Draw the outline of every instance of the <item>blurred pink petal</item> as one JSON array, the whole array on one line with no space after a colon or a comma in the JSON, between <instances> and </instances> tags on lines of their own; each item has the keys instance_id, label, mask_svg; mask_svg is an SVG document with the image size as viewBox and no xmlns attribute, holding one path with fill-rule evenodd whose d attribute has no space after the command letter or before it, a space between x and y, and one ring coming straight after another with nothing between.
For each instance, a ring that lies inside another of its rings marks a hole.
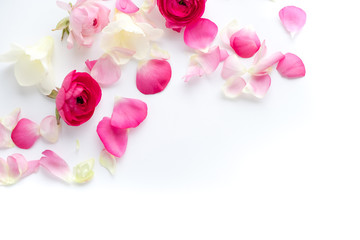
<instances>
[{"instance_id":1,"label":"blurred pink petal","mask_svg":"<svg viewBox=\"0 0 360 240\"><path fill-rule=\"evenodd\" d=\"M265 57L267 53L267 47L265 41L266 40L264 40L261 45L259 49L254 58L254 63L255 65L259 63L259 61Z\"/></svg>"},{"instance_id":2,"label":"blurred pink petal","mask_svg":"<svg viewBox=\"0 0 360 240\"><path fill-rule=\"evenodd\" d=\"M117 128L125 129L130 128L134 128L138 126L147 116L147 105L143 101L135 99L125 98L121 98L117 100L116 100L111 118L111 125Z\"/></svg>"},{"instance_id":3,"label":"blurred pink petal","mask_svg":"<svg viewBox=\"0 0 360 240\"><path fill-rule=\"evenodd\" d=\"M134 13L138 11L140 9L130 0L117 0L116 3L116 9L124 13L130 14L128 13Z\"/></svg>"},{"instance_id":4,"label":"blurred pink petal","mask_svg":"<svg viewBox=\"0 0 360 240\"><path fill-rule=\"evenodd\" d=\"M26 118L23 118L18 122L16 126L12 132L11 137L15 145L20 148L24 149L28 149L33 146L33 145L40 136L40 130L39 125Z\"/></svg>"},{"instance_id":5,"label":"blurred pink petal","mask_svg":"<svg viewBox=\"0 0 360 240\"><path fill-rule=\"evenodd\" d=\"M241 77L236 77L228 79L223 87L223 92L226 97L231 98L235 98L242 94L243 90L246 85L246 84L245 80Z\"/></svg>"},{"instance_id":6,"label":"blurred pink petal","mask_svg":"<svg viewBox=\"0 0 360 240\"><path fill-rule=\"evenodd\" d=\"M35 160L33 161L28 161L27 165L27 169L26 170L22 175L21 177L23 178L32 174L38 171L38 170L40 166L40 160Z\"/></svg>"},{"instance_id":7,"label":"blurred pink petal","mask_svg":"<svg viewBox=\"0 0 360 240\"><path fill-rule=\"evenodd\" d=\"M233 76L241 76L245 74L247 70L245 66L241 63L240 59L234 54L233 54L226 59L223 65L221 75L223 79L227 79Z\"/></svg>"},{"instance_id":8,"label":"blurred pink petal","mask_svg":"<svg viewBox=\"0 0 360 240\"><path fill-rule=\"evenodd\" d=\"M71 182L72 173L71 172L70 168L66 162L60 157L57 154L50 150L47 150L42 153L44 155L40 160L40 165L43 167L50 173L54 176L66 182Z\"/></svg>"},{"instance_id":9,"label":"blurred pink petal","mask_svg":"<svg viewBox=\"0 0 360 240\"><path fill-rule=\"evenodd\" d=\"M196 62L201 66L205 73L205 74L209 74L214 72L217 68L221 60L221 54L220 49L217 45L217 47L210 49L208 53L200 53L196 58Z\"/></svg>"},{"instance_id":10,"label":"blurred pink petal","mask_svg":"<svg viewBox=\"0 0 360 240\"><path fill-rule=\"evenodd\" d=\"M284 77L289 78L295 78L304 77L306 73L305 67L301 59L297 56L291 53L286 53L284 58L283 59L279 61L277 68L278 72Z\"/></svg>"},{"instance_id":11,"label":"blurred pink petal","mask_svg":"<svg viewBox=\"0 0 360 240\"><path fill-rule=\"evenodd\" d=\"M107 117L104 117L99 123L97 127L97 132L100 139L104 145L105 149L111 154L117 157L120 157L125 153L127 145L128 137L128 131L127 129L123 129L117 128L111 125L111 119Z\"/></svg>"},{"instance_id":12,"label":"blurred pink petal","mask_svg":"<svg viewBox=\"0 0 360 240\"><path fill-rule=\"evenodd\" d=\"M243 28L237 32L232 35L230 39L230 45L238 55L239 56L243 58L249 58L253 56L259 49L261 44L259 39L255 31L249 28Z\"/></svg>"},{"instance_id":13,"label":"blurred pink petal","mask_svg":"<svg viewBox=\"0 0 360 240\"><path fill-rule=\"evenodd\" d=\"M184 32L184 42L190 47L196 49L204 49L208 48L215 38L218 32L218 28L217 25L208 19L202 18L200 18L200 19L186 26L186 28Z\"/></svg>"},{"instance_id":14,"label":"blurred pink petal","mask_svg":"<svg viewBox=\"0 0 360 240\"><path fill-rule=\"evenodd\" d=\"M52 143L53 143L57 142L59 135L60 127L61 126L57 124L57 121L55 116L47 116L41 121L40 126L40 135L49 142Z\"/></svg>"},{"instance_id":15,"label":"blurred pink petal","mask_svg":"<svg viewBox=\"0 0 360 240\"><path fill-rule=\"evenodd\" d=\"M276 64L285 57L284 56L281 52L277 52L266 58L263 58L255 65L251 71L252 74L255 75L266 75L271 71L271 67Z\"/></svg>"},{"instance_id":16,"label":"blurred pink petal","mask_svg":"<svg viewBox=\"0 0 360 240\"><path fill-rule=\"evenodd\" d=\"M296 33L300 31L302 29L306 22L306 14L304 10L295 6L289 6L282 8L279 13L279 16L282 23L286 30L291 33Z\"/></svg>"},{"instance_id":17,"label":"blurred pink petal","mask_svg":"<svg viewBox=\"0 0 360 240\"><path fill-rule=\"evenodd\" d=\"M90 72L96 63L98 61L96 60L91 60L93 61L87 60L86 59L85 63L89 70Z\"/></svg>"},{"instance_id":18,"label":"blurred pink petal","mask_svg":"<svg viewBox=\"0 0 360 240\"><path fill-rule=\"evenodd\" d=\"M90 75L102 86L109 86L113 84L119 80L121 76L121 69L119 65L118 65L113 61L111 56L107 55L106 56L99 58L93 66Z\"/></svg>"},{"instance_id":19,"label":"blurred pink petal","mask_svg":"<svg viewBox=\"0 0 360 240\"><path fill-rule=\"evenodd\" d=\"M229 57L229 53L224 49L220 49L220 62L224 61Z\"/></svg>"},{"instance_id":20,"label":"blurred pink petal","mask_svg":"<svg viewBox=\"0 0 360 240\"><path fill-rule=\"evenodd\" d=\"M57 6L67 11L71 11L71 5L70 7L69 3L66 3L62 1L56 1Z\"/></svg>"},{"instance_id":21,"label":"blurred pink petal","mask_svg":"<svg viewBox=\"0 0 360 240\"><path fill-rule=\"evenodd\" d=\"M148 61L144 64L140 65L137 71L136 80L136 84L139 91L144 94L155 94L160 92L164 90L168 84L171 78L172 72L170 64L165 60L153 59Z\"/></svg>"},{"instance_id":22,"label":"blurred pink petal","mask_svg":"<svg viewBox=\"0 0 360 240\"><path fill-rule=\"evenodd\" d=\"M252 76L250 79L249 84L254 95L255 96L259 98L263 98L266 94L271 84L271 79L269 75L263 75L259 76Z\"/></svg>"},{"instance_id":23,"label":"blurred pink petal","mask_svg":"<svg viewBox=\"0 0 360 240\"><path fill-rule=\"evenodd\" d=\"M191 65L190 67L189 65L186 75L184 77L184 81L186 82L190 81L193 77L200 77L204 75L205 73L203 69L198 65Z\"/></svg>"}]
</instances>

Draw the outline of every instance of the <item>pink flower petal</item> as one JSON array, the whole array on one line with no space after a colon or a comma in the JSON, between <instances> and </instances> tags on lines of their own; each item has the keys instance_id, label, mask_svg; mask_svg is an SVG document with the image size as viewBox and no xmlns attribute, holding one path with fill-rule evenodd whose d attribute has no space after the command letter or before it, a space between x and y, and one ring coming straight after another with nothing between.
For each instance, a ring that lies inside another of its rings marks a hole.
<instances>
[{"instance_id":1,"label":"pink flower petal","mask_svg":"<svg viewBox=\"0 0 360 240\"><path fill-rule=\"evenodd\" d=\"M98 61L96 60L91 60L93 61L87 60L86 59L85 63L89 70L90 72L96 63Z\"/></svg>"},{"instance_id":2,"label":"pink flower petal","mask_svg":"<svg viewBox=\"0 0 360 240\"><path fill-rule=\"evenodd\" d=\"M0 156L0 183L6 184L7 180L8 168L7 162L2 158Z\"/></svg>"},{"instance_id":3,"label":"pink flower petal","mask_svg":"<svg viewBox=\"0 0 360 240\"><path fill-rule=\"evenodd\" d=\"M233 76L241 76L245 74L247 70L246 68L241 62L238 57L234 54L233 54L225 60L222 70L221 75L223 79L227 79Z\"/></svg>"},{"instance_id":4,"label":"pink flower petal","mask_svg":"<svg viewBox=\"0 0 360 240\"><path fill-rule=\"evenodd\" d=\"M40 166L40 160L36 160L32 161L28 161L27 168L27 170L22 174L21 178L23 178L37 172Z\"/></svg>"},{"instance_id":5,"label":"pink flower petal","mask_svg":"<svg viewBox=\"0 0 360 240\"><path fill-rule=\"evenodd\" d=\"M11 138L11 131L2 125L2 123L0 123L0 149L3 149L10 148L14 147L14 144Z\"/></svg>"},{"instance_id":6,"label":"pink flower petal","mask_svg":"<svg viewBox=\"0 0 360 240\"><path fill-rule=\"evenodd\" d=\"M54 176L66 182L70 182L71 180L71 172L70 168L66 162L55 153L51 150L47 150L42 153L44 155L40 160L40 165L43 167L50 173Z\"/></svg>"},{"instance_id":7,"label":"pink flower petal","mask_svg":"<svg viewBox=\"0 0 360 240\"><path fill-rule=\"evenodd\" d=\"M69 4L62 1L56 1L57 6L65 10L70 12L71 10L71 6Z\"/></svg>"},{"instance_id":8,"label":"pink flower petal","mask_svg":"<svg viewBox=\"0 0 360 240\"><path fill-rule=\"evenodd\" d=\"M229 53L224 49L220 49L220 62L222 62L226 60L229 56Z\"/></svg>"},{"instance_id":9,"label":"pink flower petal","mask_svg":"<svg viewBox=\"0 0 360 240\"><path fill-rule=\"evenodd\" d=\"M261 44L259 39L255 31L249 28L243 28L237 32L232 35L230 39L230 45L238 55L239 56L243 58L249 58L253 56L259 49Z\"/></svg>"},{"instance_id":10,"label":"pink flower petal","mask_svg":"<svg viewBox=\"0 0 360 240\"><path fill-rule=\"evenodd\" d=\"M223 87L223 92L226 97L231 98L235 98L242 94L244 87L245 89L246 84L245 80L241 77L235 77L227 80L227 81Z\"/></svg>"},{"instance_id":11,"label":"pink flower petal","mask_svg":"<svg viewBox=\"0 0 360 240\"><path fill-rule=\"evenodd\" d=\"M267 53L267 47L265 41L266 40L264 40L261 45L261 46L256 54L254 58L254 63L255 65L259 63L259 61L265 57Z\"/></svg>"},{"instance_id":12,"label":"pink flower petal","mask_svg":"<svg viewBox=\"0 0 360 240\"><path fill-rule=\"evenodd\" d=\"M117 100L116 100L111 118L111 125L117 128L125 129L130 128L134 128L138 126L147 116L147 105L143 101L135 99L125 98L121 98Z\"/></svg>"},{"instance_id":13,"label":"pink flower petal","mask_svg":"<svg viewBox=\"0 0 360 240\"><path fill-rule=\"evenodd\" d=\"M20 113L21 112L20 108L17 108L8 115L0 119L0 123L4 125L3 126L12 131L16 125L19 119Z\"/></svg>"},{"instance_id":14,"label":"pink flower petal","mask_svg":"<svg viewBox=\"0 0 360 240\"><path fill-rule=\"evenodd\" d=\"M40 126L40 135L45 139L51 143L53 143L57 142L59 135L60 127L61 126L57 124L57 121L55 116L47 116L41 121Z\"/></svg>"},{"instance_id":15,"label":"pink flower petal","mask_svg":"<svg viewBox=\"0 0 360 240\"><path fill-rule=\"evenodd\" d=\"M13 154L7 158L8 170L9 170L8 175L9 178L14 180L15 183L21 176L23 172L24 173L27 170L28 166L27 160L25 159L23 155L19 154Z\"/></svg>"},{"instance_id":16,"label":"pink flower petal","mask_svg":"<svg viewBox=\"0 0 360 240\"><path fill-rule=\"evenodd\" d=\"M184 77L184 81L186 82L190 81L193 77L200 77L204 75L205 73L203 69L198 65L196 64L197 65L193 65L189 66L186 74Z\"/></svg>"},{"instance_id":17,"label":"pink flower petal","mask_svg":"<svg viewBox=\"0 0 360 240\"><path fill-rule=\"evenodd\" d=\"M100 158L100 164L105 168L113 175L115 174L117 160L116 157L107 152L106 149L104 149L101 151Z\"/></svg>"},{"instance_id":18,"label":"pink flower petal","mask_svg":"<svg viewBox=\"0 0 360 240\"><path fill-rule=\"evenodd\" d=\"M291 53L286 53L284 58L283 59L279 61L277 68L278 72L284 77L289 78L295 78L304 77L306 73L305 67L301 59L297 56Z\"/></svg>"},{"instance_id":19,"label":"pink flower petal","mask_svg":"<svg viewBox=\"0 0 360 240\"><path fill-rule=\"evenodd\" d=\"M210 49L208 53L201 53L196 57L196 61L202 68L206 74L209 74L214 72L217 68L218 67L221 60L221 54L220 49L217 45L217 47Z\"/></svg>"},{"instance_id":20,"label":"pink flower petal","mask_svg":"<svg viewBox=\"0 0 360 240\"><path fill-rule=\"evenodd\" d=\"M11 137L15 145L23 149L28 149L33 146L33 145L39 137L40 135L40 130L38 125L30 120L25 118L22 118L18 123L14 129L11 135Z\"/></svg>"},{"instance_id":21,"label":"pink flower petal","mask_svg":"<svg viewBox=\"0 0 360 240\"><path fill-rule=\"evenodd\" d=\"M105 149L111 154L117 157L121 157L125 152L127 147L128 135L127 136L128 131L127 129L123 129L117 128L111 125L111 119L107 117L104 117L99 123L97 127L97 132L100 139L104 145Z\"/></svg>"},{"instance_id":22,"label":"pink flower petal","mask_svg":"<svg viewBox=\"0 0 360 240\"><path fill-rule=\"evenodd\" d=\"M269 75L263 75L259 76L252 76L250 79L249 84L254 95L255 96L259 98L263 98L266 94L271 84L271 79Z\"/></svg>"},{"instance_id":23,"label":"pink flower petal","mask_svg":"<svg viewBox=\"0 0 360 240\"><path fill-rule=\"evenodd\" d=\"M209 20L204 18L200 18L200 19L188 25L187 26L184 32L184 40L187 45L192 48L197 49L205 49L210 46L211 42L212 43L216 36L218 32L218 28L216 24Z\"/></svg>"},{"instance_id":24,"label":"pink flower petal","mask_svg":"<svg viewBox=\"0 0 360 240\"><path fill-rule=\"evenodd\" d=\"M113 84L119 80L121 76L121 68L113 61L111 56L107 55L104 57L102 57L96 61L96 62L91 70L91 75L100 85L105 86L109 86Z\"/></svg>"},{"instance_id":25,"label":"pink flower petal","mask_svg":"<svg viewBox=\"0 0 360 240\"><path fill-rule=\"evenodd\" d=\"M139 91L144 94L155 94L160 92L164 90L168 84L171 78L172 72L170 64L166 60L152 59L147 62L139 67L137 72L136 79L136 84Z\"/></svg>"},{"instance_id":26,"label":"pink flower petal","mask_svg":"<svg viewBox=\"0 0 360 240\"><path fill-rule=\"evenodd\" d=\"M266 58L263 58L255 65L251 71L252 74L255 75L266 75L271 71L271 67L276 64L285 57L284 56L281 52L277 52Z\"/></svg>"},{"instance_id":27,"label":"pink flower petal","mask_svg":"<svg viewBox=\"0 0 360 240\"><path fill-rule=\"evenodd\" d=\"M282 8L279 13L279 16L282 23L286 30L291 33L296 33L300 31L302 29L306 22L306 14L304 10L295 6L289 6Z\"/></svg>"},{"instance_id":28,"label":"pink flower petal","mask_svg":"<svg viewBox=\"0 0 360 240\"><path fill-rule=\"evenodd\" d=\"M140 9L130 0L117 0L116 3L116 9L118 9L120 11L128 14L129 13L134 13L138 11Z\"/></svg>"}]
</instances>

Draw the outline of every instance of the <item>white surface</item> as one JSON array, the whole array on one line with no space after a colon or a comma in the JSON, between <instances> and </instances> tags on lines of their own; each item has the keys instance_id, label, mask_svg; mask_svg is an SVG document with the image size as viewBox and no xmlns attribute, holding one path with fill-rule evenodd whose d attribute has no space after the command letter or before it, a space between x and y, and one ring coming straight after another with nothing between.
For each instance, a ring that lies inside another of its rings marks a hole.
<instances>
[{"instance_id":1,"label":"white surface","mask_svg":"<svg viewBox=\"0 0 360 240\"><path fill-rule=\"evenodd\" d=\"M0 188L1 204L1 239L22 239L26 238L47 239L118 239L278 239L359 239L360 209L360 163L359 140L360 135L358 58L360 51L358 1L318 1L208 0L205 16L218 24L220 29L235 18L243 25L253 25L261 39L266 39L270 51L294 52L302 58L307 68L307 77L288 81L280 77L275 70L272 74L272 86L267 96L261 101L242 99L231 101L223 98L220 89L223 82L218 72L208 77L186 84L182 81L191 51L184 44L181 35L167 30L161 45L171 53L173 77L168 87L163 93L153 96L145 96L137 91L135 83L136 62L132 62L124 67L122 79L113 87L103 90L103 98L93 118L81 127L74 128L63 125L60 142L53 146L39 140L31 150L23 151L16 148L0 152L2 158L14 152L23 153L29 160L40 158L42 150L52 149L73 165L92 157L98 158L102 147L95 131L97 123L102 117L111 115L114 95L143 99L149 106L149 116L140 127L130 133L127 152L118 165L117 174L113 178L97 161L94 180L85 186L68 186L51 178L43 170L11 187ZM2 0L0 9L1 35L0 53L6 52L13 41L28 46L47 34L55 37L54 64L58 86L67 73L74 69L85 71L84 60L98 58L101 53L97 42L92 49L79 49L67 50L65 42L60 42L60 33L50 31L67 13L56 7L55 1L31 0ZM13 75L13 67L3 62L0 66L0 117L18 107L22 107L22 115L37 122L54 111L54 103L42 97L36 89L25 89L18 86ZM305 28L292 40L278 20L278 11L289 3L302 7L309 14ZM76 139L80 140L81 150L76 153ZM113 6L113 0L106 5Z\"/></svg>"}]
</instances>

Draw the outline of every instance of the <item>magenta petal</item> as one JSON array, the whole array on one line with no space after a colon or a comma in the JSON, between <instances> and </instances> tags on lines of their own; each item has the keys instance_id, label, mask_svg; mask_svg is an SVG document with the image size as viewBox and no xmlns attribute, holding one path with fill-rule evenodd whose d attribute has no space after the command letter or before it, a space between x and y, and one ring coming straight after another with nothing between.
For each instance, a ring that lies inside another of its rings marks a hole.
<instances>
[{"instance_id":1,"label":"magenta petal","mask_svg":"<svg viewBox=\"0 0 360 240\"><path fill-rule=\"evenodd\" d=\"M301 59L297 56L291 53L287 53L283 59L279 61L277 68L278 72L284 77L289 78L295 78L304 77L306 73L305 67Z\"/></svg>"},{"instance_id":2,"label":"magenta petal","mask_svg":"<svg viewBox=\"0 0 360 240\"><path fill-rule=\"evenodd\" d=\"M109 86L113 84L119 80L121 76L121 68L113 61L111 56L107 55L104 57L102 57L96 61L96 62L91 70L91 75L100 85L105 86Z\"/></svg>"},{"instance_id":3,"label":"magenta petal","mask_svg":"<svg viewBox=\"0 0 360 240\"><path fill-rule=\"evenodd\" d=\"M93 61L87 60L86 59L85 63L89 70L90 72L96 63L98 61L96 60L91 60Z\"/></svg>"},{"instance_id":4,"label":"magenta petal","mask_svg":"<svg viewBox=\"0 0 360 240\"><path fill-rule=\"evenodd\" d=\"M271 84L271 79L269 75L263 75L261 76L252 76L250 79L249 84L251 87L252 91L255 96L259 98L263 98L266 94Z\"/></svg>"},{"instance_id":5,"label":"magenta petal","mask_svg":"<svg viewBox=\"0 0 360 240\"><path fill-rule=\"evenodd\" d=\"M155 94L160 92L164 90L168 84L171 78L172 72L170 64L166 60L152 59L147 62L139 67L137 72L136 79L136 84L139 91L144 94Z\"/></svg>"},{"instance_id":6,"label":"magenta petal","mask_svg":"<svg viewBox=\"0 0 360 240\"><path fill-rule=\"evenodd\" d=\"M232 35L230 39L230 44L231 46L238 55L239 56L243 58L249 58L253 56L259 49L261 44L259 39L255 31L249 28L243 28L237 32Z\"/></svg>"},{"instance_id":7,"label":"magenta petal","mask_svg":"<svg viewBox=\"0 0 360 240\"><path fill-rule=\"evenodd\" d=\"M130 0L117 0L116 3L116 9L124 13L134 13L138 11L140 9Z\"/></svg>"},{"instance_id":8,"label":"magenta petal","mask_svg":"<svg viewBox=\"0 0 360 240\"><path fill-rule=\"evenodd\" d=\"M105 149L111 154L117 157L121 157L125 152L127 147L128 135L127 136L128 131L127 129L123 129L117 128L111 125L111 119L107 117L104 117L99 123L97 127L97 132L100 139L104 145Z\"/></svg>"},{"instance_id":9,"label":"magenta petal","mask_svg":"<svg viewBox=\"0 0 360 240\"><path fill-rule=\"evenodd\" d=\"M120 98L120 99L116 101L114 107L113 112L111 118L111 125L114 127L124 129L137 127L147 116L147 105L143 101L135 99L125 98Z\"/></svg>"},{"instance_id":10,"label":"magenta petal","mask_svg":"<svg viewBox=\"0 0 360 240\"><path fill-rule=\"evenodd\" d=\"M15 145L23 149L28 149L33 146L33 145L39 137L40 135L39 125L38 125L30 120L25 118L22 118L18 123L14 129L11 135L11 137Z\"/></svg>"},{"instance_id":11,"label":"magenta petal","mask_svg":"<svg viewBox=\"0 0 360 240\"><path fill-rule=\"evenodd\" d=\"M66 162L55 153L51 150L47 150L42 153L44 155L40 160L40 165L46 169L50 173L56 177L63 180L67 182L71 182L71 172L70 168Z\"/></svg>"},{"instance_id":12,"label":"magenta petal","mask_svg":"<svg viewBox=\"0 0 360 240\"><path fill-rule=\"evenodd\" d=\"M291 33L295 33L301 30L304 25L305 25L306 21L306 15L305 11L300 8L293 6L289 6L282 8L279 13L279 16L282 23L286 30Z\"/></svg>"},{"instance_id":13,"label":"magenta petal","mask_svg":"<svg viewBox=\"0 0 360 240\"><path fill-rule=\"evenodd\" d=\"M187 45L192 48L197 49L205 49L210 46L211 42L212 43L216 36L218 32L218 28L216 24L209 20L204 18L202 18L190 24L188 24L184 32L184 40Z\"/></svg>"}]
</instances>

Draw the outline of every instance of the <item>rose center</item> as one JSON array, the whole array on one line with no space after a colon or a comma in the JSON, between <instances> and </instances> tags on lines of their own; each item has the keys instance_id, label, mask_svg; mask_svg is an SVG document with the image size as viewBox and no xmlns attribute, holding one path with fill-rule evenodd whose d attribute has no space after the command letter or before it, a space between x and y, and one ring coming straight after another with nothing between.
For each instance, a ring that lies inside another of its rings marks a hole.
<instances>
[{"instance_id":1,"label":"rose center","mask_svg":"<svg viewBox=\"0 0 360 240\"><path fill-rule=\"evenodd\" d=\"M77 103L80 104L84 104L84 100L83 100L82 96L80 96L76 98Z\"/></svg>"},{"instance_id":2,"label":"rose center","mask_svg":"<svg viewBox=\"0 0 360 240\"><path fill-rule=\"evenodd\" d=\"M96 26L98 21L97 21L96 17L93 21L93 26Z\"/></svg>"},{"instance_id":3,"label":"rose center","mask_svg":"<svg viewBox=\"0 0 360 240\"><path fill-rule=\"evenodd\" d=\"M186 6L186 3L182 0L181 0L177 3L180 5Z\"/></svg>"}]
</instances>

